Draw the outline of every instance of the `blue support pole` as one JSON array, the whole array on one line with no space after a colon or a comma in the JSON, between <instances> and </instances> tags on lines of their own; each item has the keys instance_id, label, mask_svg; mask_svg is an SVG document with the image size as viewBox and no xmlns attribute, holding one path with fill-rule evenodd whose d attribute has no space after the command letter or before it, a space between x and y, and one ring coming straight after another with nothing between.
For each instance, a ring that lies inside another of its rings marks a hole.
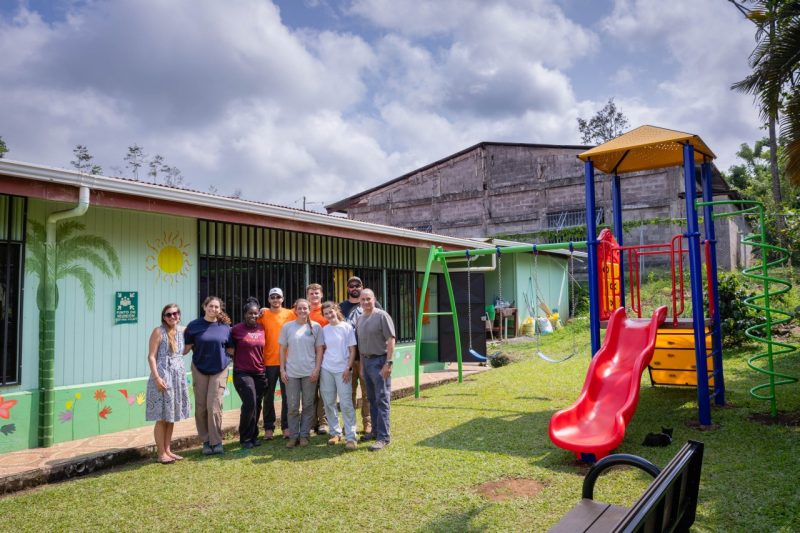
<instances>
[{"instance_id":1,"label":"blue support pole","mask_svg":"<svg viewBox=\"0 0 800 533\"><path fill-rule=\"evenodd\" d=\"M592 358L600 348L600 332L598 276L597 253L597 235L595 217L595 193L594 170L593 162L590 160L585 162L585 185L586 219L588 266L590 321L590 331Z\"/></svg>"},{"instance_id":2,"label":"blue support pole","mask_svg":"<svg viewBox=\"0 0 800 533\"><path fill-rule=\"evenodd\" d=\"M721 325L718 289L718 281L715 228L713 218L713 205L704 205L704 223L706 239L710 242L709 264L710 272L710 297L713 304L714 311L712 315L712 352L714 383L714 397L716 405L725 405L725 389L723 371ZM711 164L706 160L701 166L702 189L704 202L713 202Z\"/></svg>"},{"instance_id":3,"label":"blue support pole","mask_svg":"<svg viewBox=\"0 0 800 533\"><path fill-rule=\"evenodd\" d=\"M694 331L697 380L697 392L699 423L704 426L711 425L710 403L705 342L705 324L703 308L703 288L700 247L700 236L697 212L695 204L697 192L695 177L694 147L687 142L683 147L685 193L687 224L687 231L686 236L689 255L689 260L691 283L693 326Z\"/></svg>"},{"instance_id":4,"label":"blue support pole","mask_svg":"<svg viewBox=\"0 0 800 533\"><path fill-rule=\"evenodd\" d=\"M621 181L619 175L615 173L612 180L612 203L614 231L615 237L619 246L623 246L624 243L622 213L621 190ZM624 255L621 251L619 261L619 284L618 289L620 296L620 306L625 307L624 260Z\"/></svg>"}]
</instances>

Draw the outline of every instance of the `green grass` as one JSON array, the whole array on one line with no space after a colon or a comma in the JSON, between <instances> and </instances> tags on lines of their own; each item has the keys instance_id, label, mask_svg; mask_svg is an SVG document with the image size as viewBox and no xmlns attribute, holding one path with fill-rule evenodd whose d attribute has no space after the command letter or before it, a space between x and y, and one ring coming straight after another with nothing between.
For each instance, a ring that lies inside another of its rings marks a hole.
<instances>
[{"instance_id":1,"label":"green grass","mask_svg":"<svg viewBox=\"0 0 800 533\"><path fill-rule=\"evenodd\" d=\"M77 530L259 530L276 528L293 531L321 530L474 531L544 531L556 522L578 501L586 468L575 463L572 454L551 445L546 432L552 412L573 402L581 389L588 361L586 324L578 323L543 339L542 350L553 357L572 349L572 329L583 352L563 364L549 364L534 356L534 343L506 344L501 349L520 361L453 384L423 391L422 399L407 398L392 403L393 443L382 453L369 453L365 447L346 455L340 446L328 447L322 437L315 437L307 449L285 450L282 441L269 442L251 452L229 442L223 457L204 457L195 450L183 462L168 466L142 461L82 479L47 486L0 499L1 531ZM752 412L768 412L766 404L751 399L746 391L759 379L744 363L746 350L726 355L726 377L730 407L711 411L718 429L702 432L686 426L697 418L695 390L654 388L644 378L639 408L618 451L638 454L663 467L686 439L702 440L706 445L696 531L800 531L798 469L800 434L798 428L762 425L748 420ZM600 478L595 498L628 506L647 487L647 476L632 470L615 470ZM491 503L475 493L476 484L504 478L527 478L542 482L545 490L533 497ZM674 427L675 442L667 448L647 448L640 445L645 434L663 426ZM781 410L800 411L800 386L779 388ZM781 363L784 369L800 376L800 356Z\"/></svg>"}]
</instances>

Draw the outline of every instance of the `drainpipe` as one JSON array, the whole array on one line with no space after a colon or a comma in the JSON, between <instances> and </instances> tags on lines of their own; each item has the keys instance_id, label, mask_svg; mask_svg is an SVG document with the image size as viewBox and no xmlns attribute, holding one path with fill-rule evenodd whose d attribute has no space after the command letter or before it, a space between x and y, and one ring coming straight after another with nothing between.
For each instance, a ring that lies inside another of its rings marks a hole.
<instances>
[{"instance_id":1,"label":"drainpipe","mask_svg":"<svg viewBox=\"0 0 800 533\"><path fill-rule=\"evenodd\" d=\"M65 219L82 216L88 209L90 201L90 189L86 186L80 186L78 205L71 209L50 214L46 221L45 263L43 277L40 281L45 287L44 309L40 310L42 318L40 322L39 370L39 418L38 441L40 447L50 447L53 443L54 410L55 396L54 390L55 382L55 329L57 252L56 231L58 222Z\"/></svg>"}]
</instances>

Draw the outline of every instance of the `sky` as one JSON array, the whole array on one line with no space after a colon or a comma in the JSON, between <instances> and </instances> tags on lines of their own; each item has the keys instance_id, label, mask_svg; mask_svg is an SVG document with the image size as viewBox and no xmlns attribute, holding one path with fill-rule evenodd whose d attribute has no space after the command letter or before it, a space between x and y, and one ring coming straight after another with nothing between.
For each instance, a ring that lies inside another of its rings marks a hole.
<instances>
[{"instance_id":1,"label":"sky","mask_svg":"<svg viewBox=\"0 0 800 533\"><path fill-rule=\"evenodd\" d=\"M84 144L107 176L134 176L123 160L130 145L142 146L148 159L159 153L168 165L179 168L191 189L231 194L240 189L244 198L277 204L318 209L483 141L581 145L576 118L591 118L612 96L632 127L648 124L699 134L717 155L716 165L723 171L735 164L738 145L764 137L752 97L730 91L730 85L748 75L748 57L754 45L754 27L727 0L224 0L0 0L0 103L0 134L9 148L8 159L70 169L74 146ZM138 179L149 179L143 166Z\"/></svg>"}]
</instances>

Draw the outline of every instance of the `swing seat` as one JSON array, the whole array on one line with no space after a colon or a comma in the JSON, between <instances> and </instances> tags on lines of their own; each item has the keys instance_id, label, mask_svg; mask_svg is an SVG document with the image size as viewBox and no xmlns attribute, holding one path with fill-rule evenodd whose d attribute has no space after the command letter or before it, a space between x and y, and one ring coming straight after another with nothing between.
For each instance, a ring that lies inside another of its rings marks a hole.
<instances>
[{"instance_id":1,"label":"swing seat","mask_svg":"<svg viewBox=\"0 0 800 533\"><path fill-rule=\"evenodd\" d=\"M484 356L473 349L468 349L469 353L474 357L482 361L486 361L489 359L493 359L500 355L500 351L493 354Z\"/></svg>"}]
</instances>

